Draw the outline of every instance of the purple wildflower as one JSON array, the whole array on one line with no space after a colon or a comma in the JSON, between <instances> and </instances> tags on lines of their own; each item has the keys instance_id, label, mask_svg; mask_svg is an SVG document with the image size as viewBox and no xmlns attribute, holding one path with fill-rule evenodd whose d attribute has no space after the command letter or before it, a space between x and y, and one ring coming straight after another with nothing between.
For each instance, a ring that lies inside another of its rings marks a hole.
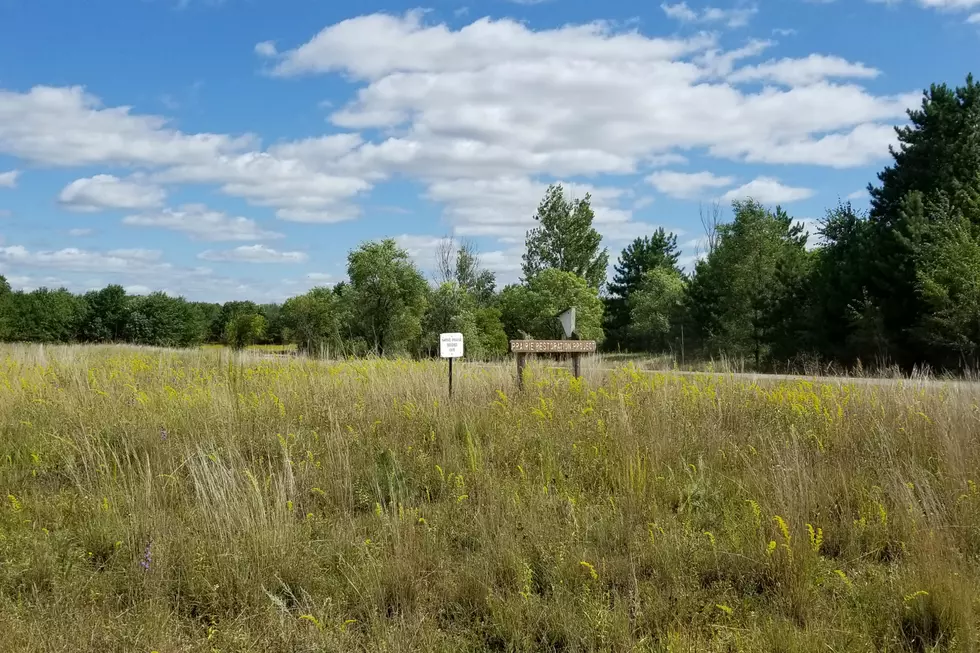
<instances>
[{"instance_id":1,"label":"purple wildflower","mask_svg":"<svg viewBox=\"0 0 980 653\"><path fill-rule=\"evenodd\" d=\"M168 432L166 428L161 426L160 431L160 435L161 441L166 441L168 437Z\"/></svg>"},{"instance_id":2,"label":"purple wildflower","mask_svg":"<svg viewBox=\"0 0 980 653\"><path fill-rule=\"evenodd\" d=\"M152 544L152 540L147 543L144 551L142 559L139 564L145 571L149 571L151 566L152 560L151 550Z\"/></svg>"}]
</instances>

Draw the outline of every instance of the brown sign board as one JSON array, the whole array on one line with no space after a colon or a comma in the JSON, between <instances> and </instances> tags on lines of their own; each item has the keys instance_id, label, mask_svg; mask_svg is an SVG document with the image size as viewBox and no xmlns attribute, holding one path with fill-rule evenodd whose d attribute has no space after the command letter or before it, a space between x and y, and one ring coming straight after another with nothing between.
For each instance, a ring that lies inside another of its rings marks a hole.
<instances>
[{"instance_id":1,"label":"brown sign board","mask_svg":"<svg viewBox=\"0 0 980 653\"><path fill-rule=\"evenodd\" d=\"M597 343L593 340L522 340L510 340L511 352L516 353L594 353L597 349Z\"/></svg>"}]
</instances>

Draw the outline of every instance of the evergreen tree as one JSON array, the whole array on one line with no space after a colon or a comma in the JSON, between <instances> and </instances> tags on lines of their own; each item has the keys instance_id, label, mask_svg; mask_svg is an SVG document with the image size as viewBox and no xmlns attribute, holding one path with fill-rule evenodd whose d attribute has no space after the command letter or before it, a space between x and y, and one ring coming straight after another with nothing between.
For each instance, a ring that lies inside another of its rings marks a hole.
<instances>
[{"instance_id":1,"label":"evergreen tree","mask_svg":"<svg viewBox=\"0 0 980 653\"><path fill-rule=\"evenodd\" d=\"M680 254L677 248L677 239L675 234L666 232L659 227L652 235L637 238L624 248L614 268L615 272L612 282L608 286L609 296L606 300L606 348L611 349L625 348L630 349L643 348L642 344L636 340L635 336L643 331L630 329L632 310L630 303L630 296L641 287L647 272L661 268L678 272L677 263Z\"/></svg>"}]
</instances>

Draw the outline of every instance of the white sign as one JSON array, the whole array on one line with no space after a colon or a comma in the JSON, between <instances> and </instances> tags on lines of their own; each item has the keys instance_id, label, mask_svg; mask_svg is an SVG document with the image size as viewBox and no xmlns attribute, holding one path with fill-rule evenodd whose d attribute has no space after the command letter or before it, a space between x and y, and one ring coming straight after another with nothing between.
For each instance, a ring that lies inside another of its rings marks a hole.
<instances>
[{"instance_id":1,"label":"white sign","mask_svg":"<svg viewBox=\"0 0 980 653\"><path fill-rule=\"evenodd\" d=\"M576 310L574 306L570 308L559 316L566 338L567 337L571 337L575 329L576 321Z\"/></svg>"},{"instance_id":2,"label":"white sign","mask_svg":"<svg viewBox=\"0 0 980 653\"><path fill-rule=\"evenodd\" d=\"M440 356L443 358L458 358L463 356L464 346L463 335L460 333L444 333L440 335Z\"/></svg>"}]
</instances>

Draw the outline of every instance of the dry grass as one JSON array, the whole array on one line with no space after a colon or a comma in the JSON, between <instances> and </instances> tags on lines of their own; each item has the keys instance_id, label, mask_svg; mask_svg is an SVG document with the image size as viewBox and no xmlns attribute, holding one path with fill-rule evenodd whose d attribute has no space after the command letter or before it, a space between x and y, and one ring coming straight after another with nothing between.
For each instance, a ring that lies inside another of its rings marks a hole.
<instances>
[{"instance_id":1,"label":"dry grass","mask_svg":"<svg viewBox=\"0 0 980 653\"><path fill-rule=\"evenodd\" d=\"M181 353L124 348L0 348L0 491L0 651L205 651L496 650L535 651L975 651L980 645L980 414L977 386L784 382L762 385L731 377L590 369L580 382L563 373L532 367L527 392L516 396L511 368L463 367L453 403L445 397L445 366L439 363L369 362L330 364L210 351Z\"/></svg>"}]
</instances>

